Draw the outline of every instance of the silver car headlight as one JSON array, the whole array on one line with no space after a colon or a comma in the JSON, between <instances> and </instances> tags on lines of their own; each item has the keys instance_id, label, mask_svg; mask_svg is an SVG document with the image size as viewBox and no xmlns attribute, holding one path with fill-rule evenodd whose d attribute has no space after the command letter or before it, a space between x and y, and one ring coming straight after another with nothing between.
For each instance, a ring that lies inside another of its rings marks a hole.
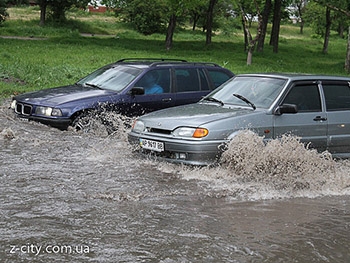
<instances>
[{"instance_id":1,"label":"silver car headlight","mask_svg":"<svg viewBox=\"0 0 350 263\"><path fill-rule=\"evenodd\" d=\"M201 128L183 127L179 127L172 132L172 135L176 137L187 137L198 138L202 138L208 135L210 131L205 128Z\"/></svg>"},{"instance_id":2,"label":"silver car headlight","mask_svg":"<svg viewBox=\"0 0 350 263\"><path fill-rule=\"evenodd\" d=\"M38 106L37 108L36 106L35 114L39 115L48 116L62 116L62 113L60 109L58 109L50 107Z\"/></svg>"},{"instance_id":3,"label":"silver car headlight","mask_svg":"<svg viewBox=\"0 0 350 263\"><path fill-rule=\"evenodd\" d=\"M136 120L133 125L132 128L133 131L136 132L140 133L144 131L145 127L144 123L142 121L138 120Z\"/></svg>"}]
</instances>

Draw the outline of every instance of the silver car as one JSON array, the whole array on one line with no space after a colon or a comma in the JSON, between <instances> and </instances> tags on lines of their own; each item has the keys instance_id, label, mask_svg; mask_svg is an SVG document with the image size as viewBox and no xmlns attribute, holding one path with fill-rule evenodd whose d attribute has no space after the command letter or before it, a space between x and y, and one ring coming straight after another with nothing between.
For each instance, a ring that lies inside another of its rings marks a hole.
<instances>
[{"instance_id":1,"label":"silver car","mask_svg":"<svg viewBox=\"0 0 350 263\"><path fill-rule=\"evenodd\" d=\"M136 120L128 137L130 143L136 145L144 153L151 153L160 158L168 161L196 165L207 165L216 163L226 145L240 130L252 130L267 140L277 138L287 133L296 135L304 142L320 151L328 150L334 157L345 158L350 158L350 78L344 77L313 75L279 74L242 74L233 78L216 89L197 103L158 111L142 116Z\"/></svg>"}]
</instances>

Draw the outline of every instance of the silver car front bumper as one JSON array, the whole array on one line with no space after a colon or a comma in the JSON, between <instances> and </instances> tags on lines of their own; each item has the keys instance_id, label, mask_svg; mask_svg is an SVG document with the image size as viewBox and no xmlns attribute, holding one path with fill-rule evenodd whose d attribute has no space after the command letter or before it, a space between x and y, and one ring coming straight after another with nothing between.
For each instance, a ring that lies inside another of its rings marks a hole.
<instances>
[{"instance_id":1,"label":"silver car front bumper","mask_svg":"<svg viewBox=\"0 0 350 263\"><path fill-rule=\"evenodd\" d=\"M220 146L226 143L226 141L218 140L211 141L199 140L190 140L174 138L162 137L158 137L131 132L128 135L128 140L131 145L135 146L137 150L138 150L144 154L153 156L160 160L164 160L170 162L204 166L211 165L216 163L220 157L221 153ZM143 140L147 140L152 142L157 143L162 145L161 150L154 150L144 147L141 142Z\"/></svg>"}]
</instances>

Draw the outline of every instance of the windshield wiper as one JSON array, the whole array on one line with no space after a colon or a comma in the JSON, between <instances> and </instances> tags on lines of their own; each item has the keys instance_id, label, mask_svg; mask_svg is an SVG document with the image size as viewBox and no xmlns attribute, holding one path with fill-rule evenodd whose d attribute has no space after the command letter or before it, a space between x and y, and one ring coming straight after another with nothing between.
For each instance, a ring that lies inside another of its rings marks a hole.
<instances>
[{"instance_id":1,"label":"windshield wiper","mask_svg":"<svg viewBox=\"0 0 350 263\"><path fill-rule=\"evenodd\" d=\"M211 101L212 102L216 102L220 104L222 106L224 106L224 102L213 97L204 97L203 100Z\"/></svg>"},{"instance_id":2,"label":"windshield wiper","mask_svg":"<svg viewBox=\"0 0 350 263\"><path fill-rule=\"evenodd\" d=\"M243 101L249 105L255 110L256 108L257 107L253 104L255 103L253 103L243 96L239 94L234 94L232 95L238 98Z\"/></svg>"},{"instance_id":3,"label":"windshield wiper","mask_svg":"<svg viewBox=\"0 0 350 263\"><path fill-rule=\"evenodd\" d=\"M84 84L89 86L92 87L100 89L103 89L101 87L97 85L92 83L86 83L88 82L84 83Z\"/></svg>"}]
</instances>

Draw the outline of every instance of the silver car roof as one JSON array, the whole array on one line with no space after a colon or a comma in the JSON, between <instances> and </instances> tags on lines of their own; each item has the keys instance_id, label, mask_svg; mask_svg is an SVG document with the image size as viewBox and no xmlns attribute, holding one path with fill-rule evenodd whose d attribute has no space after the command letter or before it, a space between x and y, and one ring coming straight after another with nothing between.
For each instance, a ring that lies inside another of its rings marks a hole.
<instances>
[{"instance_id":1,"label":"silver car roof","mask_svg":"<svg viewBox=\"0 0 350 263\"><path fill-rule=\"evenodd\" d=\"M238 77L246 76L259 77L263 77L278 78L285 79L290 81L305 80L337 80L350 81L350 77L342 76L322 75L311 74L293 73L248 73L244 74L240 74L235 76Z\"/></svg>"}]
</instances>

